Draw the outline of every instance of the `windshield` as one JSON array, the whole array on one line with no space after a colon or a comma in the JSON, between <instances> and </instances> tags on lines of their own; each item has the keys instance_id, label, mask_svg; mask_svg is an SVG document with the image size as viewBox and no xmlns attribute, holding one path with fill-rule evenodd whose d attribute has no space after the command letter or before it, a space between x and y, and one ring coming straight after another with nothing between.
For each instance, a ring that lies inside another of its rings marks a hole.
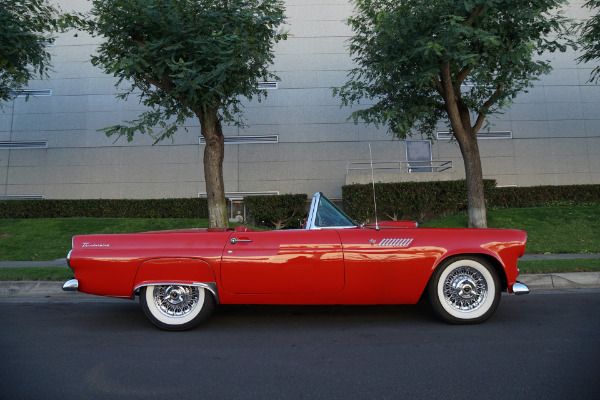
<instances>
[{"instance_id":1,"label":"windshield","mask_svg":"<svg viewBox=\"0 0 600 400\"><path fill-rule=\"evenodd\" d=\"M306 229L333 228L343 228L356 227L357 225L354 221L321 193L316 193L313 199L307 222Z\"/></svg>"}]
</instances>

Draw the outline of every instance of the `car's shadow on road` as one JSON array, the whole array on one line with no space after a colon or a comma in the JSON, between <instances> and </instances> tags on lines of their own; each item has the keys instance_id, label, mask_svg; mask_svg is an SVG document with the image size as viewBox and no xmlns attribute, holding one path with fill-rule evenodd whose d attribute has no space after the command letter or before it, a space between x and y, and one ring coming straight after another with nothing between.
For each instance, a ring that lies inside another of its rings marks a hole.
<instances>
[{"instance_id":1,"label":"car's shadow on road","mask_svg":"<svg viewBox=\"0 0 600 400\"><path fill-rule=\"evenodd\" d=\"M218 329L222 327L232 327L238 325L250 325L263 327L287 325L319 327L363 324L367 325L376 324L393 324L401 321L407 323L416 322L421 323L436 322L427 305L421 303L414 305L371 305L367 306L345 305L220 305L206 324L211 329Z\"/></svg>"},{"instance_id":2,"label":"car's shadow on road","mask_svg":"<svg viewBox=\"0 0 600 400\"><path fill-rule=\"evenodd\" d=\"M408 324L434 324L439 323L425 302L414 305L371 305L367 306L327 305L219 305L206 322L192 330L220 330L241 329L245 327L261 328L302 327L316 329L335 326L351 326L392 325L397 323ZM144 315L138 300L130 302L122 301L77 303L68 306L77 316L69 323L82 329L133 331L141 329L155 328Z\"/></svg>"}]
</instances>

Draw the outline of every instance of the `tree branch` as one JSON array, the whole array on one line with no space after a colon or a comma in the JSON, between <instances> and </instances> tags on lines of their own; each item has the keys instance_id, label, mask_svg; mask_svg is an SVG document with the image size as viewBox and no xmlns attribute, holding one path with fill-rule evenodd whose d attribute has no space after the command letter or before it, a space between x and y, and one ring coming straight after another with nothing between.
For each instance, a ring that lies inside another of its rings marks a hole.
<instances>
[{"instance_id":1,"label":"tree branch","mask_svg":"<svg viewBox=\"0 0 600 400\"><path fill-rule=\"evenodd\" d=\"M434 80L435 86L438 92L442 97L444 96L444 92L443 87L440 81L437 77L434 77Z\"/></svg>"},{"instance_id":2,"label":"tree branch","mask_svg":"<svg viewBox=\"0 0 600 400\"><path fill-rule=\"evenodd\" d=\"M496 101L503 89L503 85L499 85L495 92L492 95L483 105L483 109L487 110L494 105ZM473 130L475 134L480 130L483 124L484 120L487 115L487 112L480 112L476 121L475 125L473 126Z\"/></svg>"},{"instance_id":3,"label":"tree branch","mask_svg":"<svg viewBox=\"0 0 600 400\"><path fill-rule=\"evenodd\" d=\"M463 25L467 26L471 24L476 18L482 15L484 9L483 5L482 7L479 7L472 11L465 21L464 20Z\"/></svg>"},{"instance_id":4,"label":"tree branch","mask_svg":"<svg viewBox=\"0 0 600 400\"><path fill-rule=\"evenodd\" d=\"M455 79L458 85L461 86L464 81L470 73L472 71L472 67L468 66L466 66L456 75Z\"/></svg>"},{"instance_id":5,"label":"tree branch","mask_svg":"<svg viewBox=\"0 0 600 400\"><path fill-rule=\"evenodd\" d=\"M454 89L450 69L450 65L447 61L442 67L440 73L440 79L443 92L442 95L445 102L445 108L455 135L460 142L466 138L467 132L461 118L461 114Z\"/></svg>"}]
</instances>

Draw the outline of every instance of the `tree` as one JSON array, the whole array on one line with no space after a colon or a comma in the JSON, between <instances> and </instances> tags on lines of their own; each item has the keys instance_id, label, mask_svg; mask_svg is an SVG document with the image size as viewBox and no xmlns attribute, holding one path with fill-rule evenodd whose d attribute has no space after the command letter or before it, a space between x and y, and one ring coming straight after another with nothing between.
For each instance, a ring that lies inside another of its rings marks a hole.
<instances>
[{"instance_id":1,"label":"tree","mask_svg":"<svg viewBox=\"0 0 600 400\"><path fill-rule=\"evenodd\" d=\"M63 31L75 22L79 21L77 15L61 14L59 9L49 5L47 0L0 0L0 108L2 108L2 103L11 99L19 90L28 85L29 81L37 76L43 78L47 77L51 67L51 56L47 50L46 44L54 40L53 33Z\"/></svg>"},{"instance_id":2,"label":"tree","mask_svg":"<svg viewBox=\"0 0 600 400\"><path fill-rule=\"evenodd\" d=\"M157 142L166 138L171 138L188 118L198 118L202 134L206 142L203 162L211 228L227 226L223 173L224 143L222 122L240 124L238 116L241 112L241 96L260 99L263 94L258 88L258 82L275 78L267 69L273 62L273 43L286 38L286 34L276 31L285 19L281 0L94 0L89 31L105 38L96 55L92 57L92 63L118 78L117 87L124 82L131 84L128 90L118 96L126 100L133 93L147 109L138 119L104 129L107 135L125 136L131 142L135 133L151 135Z\"/></svg>"},{"instance_id":3,"label":"tree","mask_svg":"<svg viewBox=\"0 0 600 400\"><path fill-rule=\"evenodd\" d=\"M465 0L355 0L355 14L347 21L355 33L350 41L349 50L357 66L349 72L349 82L333 92L341 97L343 105L351 105L366 101L372 103L368 107L354 111L351 116L356 123L360 120L377 125L386 125L390 133L402 139L412 135L416 131L433 139L438 121L446 121L460 148L465 166L469 212L469 227L487 227L482 168L477 137L488 115L499 112L539 77L551 70L549 62L534 57L544 52L567 49L560 40L566 29L567 20L555 11L565 0Z\"/></svg>"},{"instance_id":4,"label":"tree","mask_svg":"<svg viewBox=\"0 0 600 400\"><path fill-rule=\"evenodd\" d=\"M580 62L590 62L594 60L600 60L600 0L588 0L583 6L592 10L596 9L596 14L591 17L581 25L582 30L581 35L581 42L583 54L577 59ZM600 82L600 66L596 66L592 71L590 82Z\"/></svg>"}]
</instances>

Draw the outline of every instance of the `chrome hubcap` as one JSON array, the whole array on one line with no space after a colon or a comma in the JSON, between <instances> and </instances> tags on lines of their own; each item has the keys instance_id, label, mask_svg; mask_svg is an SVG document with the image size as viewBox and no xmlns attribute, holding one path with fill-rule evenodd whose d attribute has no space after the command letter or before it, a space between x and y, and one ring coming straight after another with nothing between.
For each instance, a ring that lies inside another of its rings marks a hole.
<instances>
[{"instance_id":1,"label":"chrome hubcap","mask_svg":"<svg viewBox=\"0 0 600 400\"><path fill-rule=\"evenodd\" d=\"M199 299L199 287L188 286L164 285L166 286L157 286L154 288L153 295L156 306L162 313L170 317L183 317L187 315L198 305Z\"/></svg>"},{"instance_id":2,"label":"chrome hubcap","mask_svg":"<svg viewBox=\"0 0 600 400\"><path fill-rule=\"evenodd\" d=\"M460 267L453 270L447 277L444 282L444 297L446 302L453 308L460 311L473 311L480 307L486 300L488 291L486 280L480 272L473 268L469 267Z\"/></svg>"}]
</instances>

